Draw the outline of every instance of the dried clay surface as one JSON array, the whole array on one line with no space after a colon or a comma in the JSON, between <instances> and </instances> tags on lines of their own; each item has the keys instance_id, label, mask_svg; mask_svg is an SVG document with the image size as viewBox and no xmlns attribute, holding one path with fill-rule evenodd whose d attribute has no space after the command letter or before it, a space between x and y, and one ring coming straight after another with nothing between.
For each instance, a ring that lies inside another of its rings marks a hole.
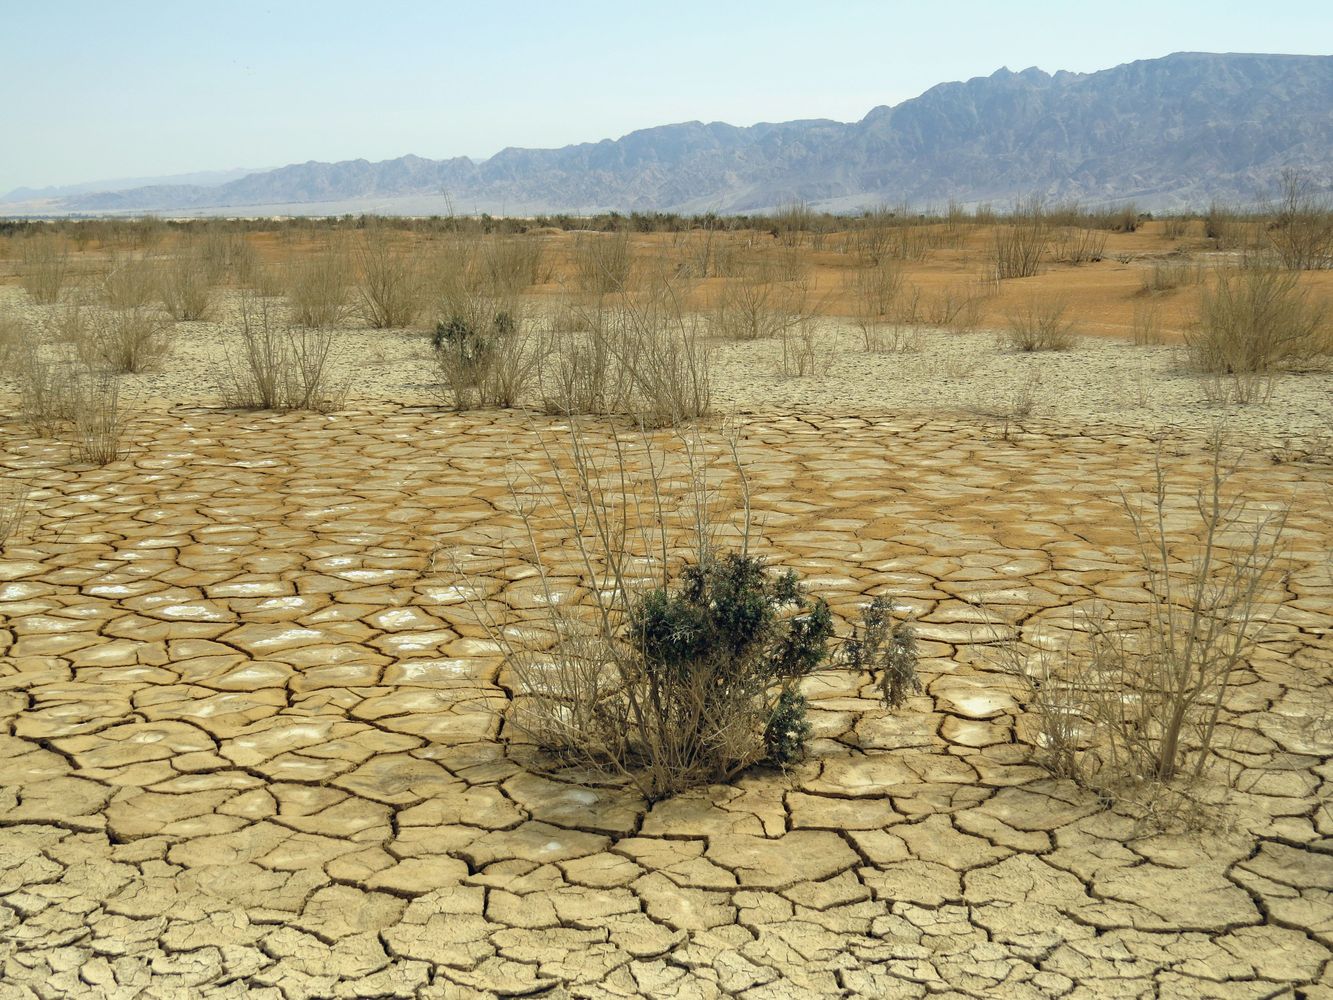
<instances>
[{"instance_id":1,"label":"dried clay surface","mask_svg":"<svg viewBox=\"0 0 1333 1000\"><path fill-rule=\"evenodd\" d=\"M749 416L739 444L754 496L759 551L801 572L844 620L867 596L890 592L917 615L925 692L886 714L869 677L831 668L806 681L815 733L810 758L786 773L763 769L650 806L623 788L532 768L502 741L508 674L465 599L468 586L535 623L542 615L521 565L497 557L466 585L430 559L439 544L498 551L517 534L505 473L543 463L541 443L561 433L552 419L378 405L332 414L241 414L180 407L138 413L129 457L100 469L70 465L68 449L4 422L3 474L31 487L26 518L0 559L0 997L451 997L492 996L815 997L1333 997L1333 767L1328 700L1333 671L1332 519L1328 468L1249 455L1233 481L1252 503L1292 505L1284 594L1269 631L1224 704L1217 768L1233 789L1198 831L1151 835L1135 807L1110 804L1034 766L1018 688L997 662L979 602L1034 644L1056 641L1075 611L1099 600L1122 608L1146 600L1118 497L1150 488L1157 442L1141 431L1022 429L1000 436L963 416L840 417L811 412ZM1186 500L1210 467L1202 438L1181 434L1163 443L1167 481ZM555 528L539 539L557 553L565 541Z\"/></svg>"}]
</instances>

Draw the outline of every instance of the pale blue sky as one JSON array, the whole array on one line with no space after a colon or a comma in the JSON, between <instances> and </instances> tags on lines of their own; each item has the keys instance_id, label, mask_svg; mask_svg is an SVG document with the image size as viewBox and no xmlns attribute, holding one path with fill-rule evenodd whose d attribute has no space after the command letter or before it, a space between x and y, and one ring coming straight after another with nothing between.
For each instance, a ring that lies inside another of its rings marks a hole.
<instances>
[{"instance_id":1,"label":"pale blue sky","mask_svg":"<svg viewBox=\"0 0 1333 1000\"><path fill-rule=\"evenodd\" d=\"M857 120L875 105L898 103L940 82L991 74L996 68L1090 71L1182 50L1329 54L1333 49L1331 4L1293 0L1275 4L1117 0L1113 2L785 2L606 2L412 3L395 0L257 2L0 0L0 30L5 40L0 86L0 190L120 177L363 157L489 155L507 145L540 147L617 137L636 128L696 119L741 124L809 117Z\"/></svg>"}]
</instances>

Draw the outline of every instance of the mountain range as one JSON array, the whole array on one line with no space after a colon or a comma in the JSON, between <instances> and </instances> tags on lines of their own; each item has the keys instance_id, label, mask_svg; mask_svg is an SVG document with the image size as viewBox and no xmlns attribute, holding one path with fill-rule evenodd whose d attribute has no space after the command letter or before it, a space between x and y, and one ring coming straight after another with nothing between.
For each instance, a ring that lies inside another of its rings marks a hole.
<instances>
[{"instance_id":1,"label":"mountain range","mask_svg":"<svg viewBox=\"0 0 1333 1000\"><path fill-rule=\"evenodd\" d=\"M0 214L108 214L137 213L256 215L373 212L395 214L592 212L597 211L759 212L800 199L816 209L847 212L882 203L941 206L946 200L1003 205L1020 196L1103 205L1132 201L1145 209L1200 208L1212 201L1253 202L1271 193L1284 169L1304 171L1319 189L1333 186L1333 56L1179 53L1090 73L999 70L989 76L938 85L910 101L875 108L855 124L818 119L740 126L695 122L648 128L619 138L550 149L507 148L487 159L427 159L410 155L390 160L295 164L211 184L170 183L101 191L62 191L51 197L0 204Z\"/></svg>"}]
</instances>

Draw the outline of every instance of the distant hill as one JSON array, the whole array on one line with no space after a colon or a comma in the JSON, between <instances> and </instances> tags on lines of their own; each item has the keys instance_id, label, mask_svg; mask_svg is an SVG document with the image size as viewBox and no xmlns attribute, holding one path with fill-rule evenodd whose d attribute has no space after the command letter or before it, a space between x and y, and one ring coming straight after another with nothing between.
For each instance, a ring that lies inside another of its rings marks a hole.
<instances>
[{"instance_id":1,"label":"distant hill","mask_svg":"<svg viewBox=\"0 0 1333 1000\"><path fill-rule=\"evenodd\" d=\"M204 171L161 177L139 177L83 182L77 184L50 186L41 188L19 187L0 196L0 204L62 198L83 193L97 193L126 190L150 186L169 185L180 185L202 187L216 186L258 172L266 168L236 168L228 170Z\"/></svg>"},{"instance_id":2,"label":"distant hill","mask_svg":"<svg viewBox=\"0 0 1333 1000\"><path fill-rule=\"evenodd\" d=\"M819 209L850 210L884 202L941 207L947 199L998 205L1028 195L1098 204L1133 200L1143 208L1201 207L1213 199L1250 202L1272 190L1283 168L1307 170L1318 187L1333 187L1333 56L1180 53L1088 74L1001 69L988 77L942 84L894 107L876 107L857 123L811 120L741 127L694 122L644 129L617 139L550 149L509 148L484 161L406 157L380 162L307 163L256 173L214 186L174 184L62 196L46 211L307 214L364 211L411 214L622 211L753 212L800 199Z\"/></svg>"}]
</instances>

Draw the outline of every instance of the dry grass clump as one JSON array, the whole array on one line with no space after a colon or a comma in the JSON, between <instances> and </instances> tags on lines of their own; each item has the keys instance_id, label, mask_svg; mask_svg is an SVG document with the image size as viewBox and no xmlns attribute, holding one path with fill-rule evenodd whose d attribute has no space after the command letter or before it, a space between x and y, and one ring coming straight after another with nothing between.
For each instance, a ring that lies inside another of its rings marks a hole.
<instances>
[{"instance_id":1,"label":"dry grass clump","mask_svg":"<svg viewBox=\"0 0 1333 1000\"><path fill-rule=\"evenodd\" d=\"M1140 277L1141 289L1144 294L1150 294L1168 291L1189 284L1197 284L1202 281L1204 272L1202 266L1183 258L1154 260L1150 267L1144 270Z\"/></svg>"},{"instance_id":2,"label":"dry grass clump","mask_svg":"<svg viewBox=\"0 0 1333 1000\"><path fill-rule=\"evenodd\" d=\"M1067 317L1068 305L1064 299L1042 300L1032 298L1007 313L1006 321L1007 325L1004 341L1010 348L1025 352L1070 350L1075 344L1073 322Z\"/></svg>"},{"instance_id":3,"label":"dry grass clump","mask_svg":"<svg viewBox=\"0 0 1333 1000\"><path fill-rule=\"evenodd\" d=\"M724 285L706 320L711 335L720 339L746 341L778 337L814 307L809 283L804 281L786 284L780 282L772 263L759 263L747 268L743 276Z\"/></svg>"},{"instance_id":4,"label":"dry grass clump","mask_svg":"<svg viewBox=\"0 0 1333 1000\"><path fill-rule=\"evenodd\" d=\"M40 234L27 237L19 242L19 272L20 284L35 303L49 305L58 301L67 277L69 262L68 248L60 237L50 234Z\"/></svg>"},{"instance_id":5,"label":"dry grass clump","mask_svg":"<svg viewBox=\"0 0 1333 1000\"><path fill-rule=\"evenodd\" d=\"M290 305L291 318L296 325L313 329L326 329L339 326L347 317L353 273L351 261L344 248L335 244L328 244L312 252L300 255L291 263L287 276L286 294Z\"/></svg>"},{"instance_id":6,"label":"dry grass clump","mask_svg":"<svg viewBox=\"0 0 1333 1000\"><path fill-rule=\"evenodd\" d=\"M1139 346L1160 345L1164 340L1160 311L1157 302L1150 299L1135 303L1132 325L1133 342Z\"/></svg>"},{"instance_id":7,"label":"dry grass clump","mask_svg":"<svg viewBox=\"0 0 1333 1000\"><path fill-rule=\"evenodd\" d=\"M628 230L606 234L579 234L574 242L572 262L576 285L580 291L590 294L614 294L624 291L632 278L633 261Z\"/></svg>"},{"instance_id":8,"label":"dry grass clump","mask_svg":"<svg viewBox=\"0 0 1333 1000\"><path fill-rule=\"evenodd\" d=\"M640 294L600 303L583 311L580 324L587 332L570 334L553 343L541 375L541 390L547 411L568 414L630 413L645 426L674 426L707 414L711 405L710 353L706 320L684 306L688 290L661 276Z\"/></svg>"},{"instance_id":9,"label":"dry grass clump","mask_svg":"<svg viewBox=\"0 0 1333 1000\"><path fill-rule=\"evenodd\" d=\"M11 366L11 362L18 356L31 336L31 330L20 316L6 309L0 311L0 367L8 370Z\"/></svg>"},{"instance_id":10,"label":"dry grass clump","mask_svg":"<svg viewBox=\"0 0 1333 1000\"><path fill-rule=\"evenodd\" d=\"M781 348L777 373L788 378L826 375L832 366L833 357L826 324L822 317L811 314L799 317L795 322L784 329L780 338Z\"/></svg>"},{"instance_id":11,"label":"dry grass clump","mask_svg":"<svg viewBox=\"0 0 1333 1000\"><path fill-rule=\"evenodd\" d=\"M246 297L241 303L241 350L239 359L228 350L221 388L228 405L254 409L327 411L338 408L347 387L334 384L330 367L332 336L329 330L294 327L281 322L266 298Z\"/></svg>"},{"instance_id":12,"label":"dry grass clump","mask_svg":"<svg viewBox=\"0 0 1333 1000\"><path fill-rule=\"evenodd\" d=\"M1211 478L1193 500L1200 530L1188 542L1179 540L1174 527L1181 515L1167 488L1159 454L1154 489L1141 504L1125 496L1124 505L1137 545L1149 601L1131 616L1100 609L1076 624L1083 641L1058 653L1042 655L1035 664L1018 658L1013 666L1028 685L1028 710L1034 714L1040 754L1051 770L1112 794L1141 782L1169 782L1182 774L1197 779L1209 765L1214 745L1227 725L1226 699L1235 674L1247 664L1265 624L1276 579L1286 511L1250 509L1240 498L1227 498L1221 442L1216 440Z\"/></svg>"},{"instance_id":13,"label":"dry grass clump","mask_svg":"<svg viewBox=\"0 0 1333 1000\"><path fill-rule=\"evenodd\" d=\"M1087 228L1063 227L1057 231L1051 241L1050 256L1053 261L1075 265L1098 262L1103 259L1108 236L1106 231L1097 229Z\"/></svg>"},{"instance_id":14,"label":"dry grass clump","mask_svg":"<svg viewBox=\"0 0 1333 1000\"><path fill-rule=\"evenodd\" d=\"M422 275L418 260L411 249L394 241L390 233L380 230L368 230L357 247L357 260L361 273L359 292L362 313L368 325L377 329L406 328L416 320L420 313L423 301Z\"/></svg>"},{"instance_id":15,"label":"dry grass clump","mask_svg":"<svg viewBox=\"0 0 1333 1000\"><path fill-rule=\"evenodd\" d=\"M163 305L172 319L178 322L202 321L211 317L214 306L214 286L217 278L205 246L186 242L173 254L162 259L158 272L158 294Z\"/></svg>"},{"instance_id":16,"label":"dry grass clump","mask_svg":"<svg viewBox=\"0 0 1333 1000\"><path fill-rule=\"evenodd\" d=\"M1185 338L1194 366L1205 372L1226 374L1270 371L1298 366L1333 353L1333 335L1324 303L1313 301L1308 289L1301 286L1297 273L1262 267L1249 267L1219 272L1214 283L1202 289L1198 326Z\"/></svg>"},{"instance_id":17,"label":"dry grass clump","mask_svg":"<svg viewBox=\"0 0 1333 1000\"><path fill-rule=\"evenodd\" d=\"M1 479L0 484L0 549L2 549L7 540L17 532L21 525L26 511L26 504L29 491L25 485L10 479Z\"/></svg>"},{"instance_id":18,"label":"dry grass clump","mask_svg":"<svg viewBox=\"0 0 1333 1000\"><path fill-rule=\"evenodd\" d=\"M980 322L982 306L987 290L983 283L950 283L929 299L921 300L914 290L912 302L900 312L904 317L920 318L926 325L959 333L966 333L976 329Z\"/></svg>"},{"instance_id":19,"label":"dry grass clump","mask_svg":"<svg viewBox=\"0 0 1333 1000\"><path fill-rule=\"evenodd\" d=\"M536 238L527 236L489 239L482 243L474 265L482 270L481 280L494 294L515 295L531 287L545 282L547 275L542 245Z\"/></svg>"},{"instance_id":20,"label":"dry grass clump","mask_svg":"<svg viewBox=\"0 0 1333 1000\"><path fill-rule=\"evenodd\" d=\"M35 434L46 437L54 437L64 425L73 418L74 404L72 393L72 380L68 372L69 364L57 363L41 357L36 344L29 341L19 350L15 370L19 386L21 418L29 425Z\"/></svg>"},{"instance_id":21,"label":"dry grass clump","mask_svg":"<svg viewBox=\"0 0 1333 1000\"><path fill-rule=\"evenodd\" d=\"M72 427L74 449L78 461L103 466L119 460L126 452L124 438L127 425L127 415L121 405L119 377L112 373L87 369L72 381L72 402L73 406Z\"/></svg>"},{"instance_id":22,"label":"dry grass clump","mask_svg":"<svg viewBox=\"0 0 1333 1000\"><path fill-rule=\"evenodd\" d=\"M158 281L157 266L153 259L144 254L112 253L108 270L102 277L100 289L103 302L112 309L142 309L154 301L158 293Z\"/></svg>"},{"instance_id":23,"label":"dry grass clump","mask_svg":"<svg viewBox=\"0 0 1333 1000\"><path fill-rule=\"evenodd\" d=\"M144 308L115 310L97 317L91 323L86 340L80 346L80 352L89 364L103 366L116 373L139 373L155 367L170 352L173 327L160 313Z\"/></svg>"}]
</instances>

